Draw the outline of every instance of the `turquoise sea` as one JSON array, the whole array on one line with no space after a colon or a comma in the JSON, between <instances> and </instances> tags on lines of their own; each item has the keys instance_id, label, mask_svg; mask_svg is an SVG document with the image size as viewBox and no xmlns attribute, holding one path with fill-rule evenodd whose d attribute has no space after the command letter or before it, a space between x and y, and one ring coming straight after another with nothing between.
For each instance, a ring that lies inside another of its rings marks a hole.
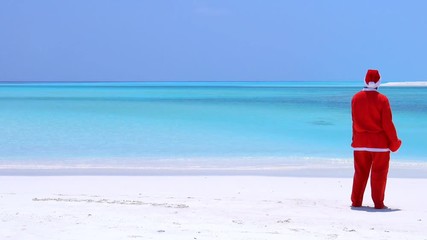
<instances>
[{"instance_id":1,"label":"turquoise sea","mask_svg":"<svg viewBox=\"0 0 427 240\"><path fill-rule=\"evenodd\" d=\"M268 166L327 161L347 161L352 159L350 102L353 95L362 89L363 84L358 82L131 82L109 83L0 83L0 167L24 168L29 167L113 167L201 167ZM427 140L427 87L381 87L380 91L388 96L392 107L394 121L403 145L400 151L392 156L392 160L404 162L427 162Z\"/></svg>"}]
</instances>

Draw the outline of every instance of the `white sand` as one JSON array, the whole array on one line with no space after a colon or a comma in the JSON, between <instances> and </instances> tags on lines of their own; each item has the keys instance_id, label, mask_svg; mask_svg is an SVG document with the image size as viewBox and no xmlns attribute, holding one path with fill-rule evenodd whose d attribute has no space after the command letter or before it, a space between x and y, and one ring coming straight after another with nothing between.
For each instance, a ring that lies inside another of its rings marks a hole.
<instances>
[{"instance_id":1,"label":"white sand","mask_svg":"<svg viewBox=\"0 0 427 240\"><path fill-rule=\"evenodd\" d=\"M427 81L415 81L413 82L389 82L381 84L381 86L394 87L427 87Z\"/></svg>"},{"instance_id":2,"label":"white sand","mask_svg":"<svg viewBox=\"0 0 427 240\"><path fill-rule=\"evenodd\" d=\"M427 179L390 178L387 190L386 203L392 210L376 210L367 207L356 210L350 209L351 178L305 178L254 176L104 176L30 176L1 176L0 181L0 239L44 239L187 239L221 239L225 240L244 239L421 239L427 239L427 213L426 194ZM373 206L368 189L365 198L365 205Z\"/></svg>"}]
</instances>

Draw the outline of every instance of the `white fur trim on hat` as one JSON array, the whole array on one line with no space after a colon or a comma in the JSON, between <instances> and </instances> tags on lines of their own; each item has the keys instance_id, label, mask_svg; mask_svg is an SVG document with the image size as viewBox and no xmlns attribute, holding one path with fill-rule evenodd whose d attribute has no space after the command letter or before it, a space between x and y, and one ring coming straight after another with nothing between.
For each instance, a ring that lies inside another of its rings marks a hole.
<instances>
[{"instance_id":1,"label":"white fur trim on hat","mask_svg":"<svg viewBox=\"0 0 427 240\"><path fill-rule=\"evenodd\" d=\"M365 85L369 88L378 88L380 85L380 81L375 82L377 83L370 81L372 82L370 82L367 84Z\"/></svg>"}]
</instances>

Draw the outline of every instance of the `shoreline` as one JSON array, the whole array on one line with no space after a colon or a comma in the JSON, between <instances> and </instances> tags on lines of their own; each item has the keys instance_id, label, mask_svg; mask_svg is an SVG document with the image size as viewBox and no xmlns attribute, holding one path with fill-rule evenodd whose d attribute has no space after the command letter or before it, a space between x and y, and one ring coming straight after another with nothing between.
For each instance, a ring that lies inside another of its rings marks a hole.
<instances>
[{"instance_id":1,"label":"shoreline","mask_svg":"<svg viewBox=\"0 0 427 240\"><path fill-rule=\"evenodd\" d=\"M172 166L168 165L160 166L111 166L89 165L71 165L67 166L57 165L0 165L0 176L264 176L287 177L324 177L353 178L353 161L330 161L328 162L317 162L296 164L296 163L269 165L221 165L216 166L196 165L184 165ZM391 160L390 164L389 177L394 178L427 178L427 163L421 162L401 162Z\"/></svg>"}]
</instances>

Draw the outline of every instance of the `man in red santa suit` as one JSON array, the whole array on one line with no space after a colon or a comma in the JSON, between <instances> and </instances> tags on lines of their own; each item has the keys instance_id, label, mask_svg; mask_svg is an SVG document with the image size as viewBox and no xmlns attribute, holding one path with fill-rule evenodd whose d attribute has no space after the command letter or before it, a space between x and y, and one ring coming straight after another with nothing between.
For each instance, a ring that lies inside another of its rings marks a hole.
<instances>
[{"instance_id":1,"label":"man in red santa suit","mask_svg":"<svg viewBox=\"0 0 427 240\"><path fill-rule=\"evenodd\" d=\"M351 199L352 201L352 207L361 207L365 189L370 173L371 175L371 195L376 209L381 209L386 208L384 204L384 197L389 166L390 155L390 151L395 152L401 147L401 140L398 138L396 130L392 120L392 114L388 98L377 91L380 84L380 75L378 70L369 69L365 78L366 87L361 91L354 95L351 103L352 111L353 130L352 145L354 149L354 169L355 169Z\"/></svg>"}]
</instances>

